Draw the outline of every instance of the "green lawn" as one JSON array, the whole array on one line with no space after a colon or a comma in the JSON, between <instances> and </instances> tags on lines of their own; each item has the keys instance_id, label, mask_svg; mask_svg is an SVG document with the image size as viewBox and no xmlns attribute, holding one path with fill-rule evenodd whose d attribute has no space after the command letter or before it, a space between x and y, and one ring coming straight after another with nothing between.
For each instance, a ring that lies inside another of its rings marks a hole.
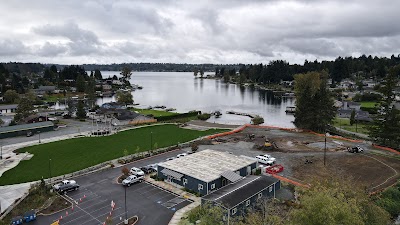
<instances>
[{"instance_id":1,"label":"green lawn","mask_svg":"<svg viewBox=\"0 0 400 225\"><path fill-rule=\"evenodd\" d=\"M112 136L100 137L88 137L72 139L28 147L19 150L22 152L29 152L35 155L32 159L25 161L21 161L18 166L4 173L0 178L0 185L21 183L38 180L43 177L48 178L50 173L49 166L49 160L51 157L51 176L58 176L76 171L113 159L124 156L124 148L131 154L135 153L138 145L141 151L146 151L150 149L151 133L152 131L152 144L157 143L159 148L178 144L178 142L183 143L194 139L203 136L226 131L221 129L212 129L204 131L198 131L179 128L177 125L161 125L145 127L121 132Z\"/></svg>"},{"instance_id":2,"label":"green lawn","mask_svg":"<svg viewBox=\"0 0 400 225\"><path fill-rule=\"evenodd\" d=\"M377 104L379 103L376 102L359 102L361 103L361 107L370 108L374 108L376 103Z\"/></svg>"},{"instance_id":3,"label":"green lawn","mask_svg":"<svg viewBox=\"0 0 400 225\"><path fill-rule=\"evenodd\" d=\"M356 127L356 124L350 125L350 119L346 118L340 118L336 117L334 120L334 126L348 131L360 133L364 134L368 134L367 125L368 124L362 123L357 123ZM357 129L355 128L357 127Z\"/></svg>"},{"instance_id":4,"label":"green lawn","mask_svg":"<svg viewBox=\"0 0 400 225\"><path fill-rule=\"evenodd\" d=\"M138 113L146 115L150 115L150 114L154 116L154 117L167 116L173 115L177 115L179 113L174 112L170 112L158 110L155 110L143 109L134 108L131 110L135 111L139 112Z\"/></svg>"}]
</instances>

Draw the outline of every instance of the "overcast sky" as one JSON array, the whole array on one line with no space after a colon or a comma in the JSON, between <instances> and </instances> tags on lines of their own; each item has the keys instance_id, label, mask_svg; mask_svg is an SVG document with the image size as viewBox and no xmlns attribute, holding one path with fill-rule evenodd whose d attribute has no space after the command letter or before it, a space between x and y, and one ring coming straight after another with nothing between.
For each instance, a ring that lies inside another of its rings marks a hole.
<instances>
[{"instance_id":1,"label":"overcast sky","mask_svg":"<svg viewBox=\"0 0 400 225\"><path fill-rule=\"evenodd\" d=\"M5 62L13 61L70 64L97 63L146 62L199 63L264 63L276 59L283 59L293 63L303 63L305 59L312 60L333 59L339 56L358 56L362 54L383 56L398 55L400 51L400 0L300 0L296 1L276 0L214 0L206 1L172 0L144 1L122 0L3 0L0 6L0 61Z\"/></svg>"}]
</instances>

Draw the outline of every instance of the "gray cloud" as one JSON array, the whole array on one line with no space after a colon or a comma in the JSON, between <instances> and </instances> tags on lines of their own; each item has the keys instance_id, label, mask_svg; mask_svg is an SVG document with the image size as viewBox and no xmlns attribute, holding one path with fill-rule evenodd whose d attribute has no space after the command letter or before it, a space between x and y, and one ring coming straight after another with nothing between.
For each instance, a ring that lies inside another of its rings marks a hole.
<instances>
[{"instance_id":1,"label":"gray cloud","mask_svg":"<svg viewBox=\"0 0 400 225\"><path fill-rule=\"evenodd\" d=\"M157 0L151 1L129 0L110 1L106 0L90 0L86 1L72 0L62 2L49 0L26 1L23 5L16 1L2 1L0 28L0 60L9 61L13 60L70 63L157 62L220 63L265 63L274 59L284 59L292 63L300 63L307 59L332 59L338 56L369 54L387 56L400 53L400 26L397 22L400 18L398 11L400 7L400 1L387 0L383 2L371 0L251 0L247 1L233 0L212 1ZM16 12L24 16L15 18Z\"/></svg>"}]
</instances>

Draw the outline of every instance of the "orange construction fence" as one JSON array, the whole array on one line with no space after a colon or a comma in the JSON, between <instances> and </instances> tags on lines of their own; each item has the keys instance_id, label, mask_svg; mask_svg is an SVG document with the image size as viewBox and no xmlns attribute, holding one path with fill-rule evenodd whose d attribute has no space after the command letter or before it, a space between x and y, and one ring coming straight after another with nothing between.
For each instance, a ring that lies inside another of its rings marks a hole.
<instances>
[{"instance_id":1,"label":"orange construction fence","mask_svg":"<svg viewBox=\"0 0 400 225\"><path fill-rule=\"evenodd\" d=\"M372 146L378 148L382 150L389 151L393 153L398 154L400 155L400 152L394 149L387 147L380 146L375 144L372 144Z\"/></svg>"},{"instance_id":2,"label":"orange construction fence","mask_svg":"<svg viewBox=\"0 0 400 225\"><path fill-rule=\"evenodd\" d=\"M309 188L309 185L302 184L300 183L289 179L278 175L276 174L272 174L273 177L285 182L287 182L293 184L293 185L302 187Z\"/></svg>"}]
</instances>

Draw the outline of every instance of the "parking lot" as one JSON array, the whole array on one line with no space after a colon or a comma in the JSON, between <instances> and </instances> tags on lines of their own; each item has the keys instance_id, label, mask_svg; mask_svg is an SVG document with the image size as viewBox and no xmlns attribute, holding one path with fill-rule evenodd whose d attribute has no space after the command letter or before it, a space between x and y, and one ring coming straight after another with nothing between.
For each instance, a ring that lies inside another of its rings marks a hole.
<instances>
[{"instance_id":1,"label":"parking lot","mask_svg":"<svg viewBox=\"0 0 400 225\"><path fill-rule=\"evenodd\" d=\"M60 225L68 224L69 225L96 225L103 224L108 216L111 216L113 224L119 224L125 217L125 187L117 183L116 179L121 173L121 168L116 168L98 173L81 177L75 179L80 186L78 191L69 192L66 197L75 202L73 210L70 208L50 216L39 216L37 221L30 223L34 225L47 225L63 217L60 221ZM168 224L175 211L191 203L190 201L160 188L149 183L143 182L138 183L126 188L126 194L127 214L128 218L137 215L139 219L138 225L151 225L155 224L159 225ZM149 164L159 162L181 152L179 151L165 154L134 163L127 167L137 166L138 167ZM110 206L113 201L115 204L114 209Z\"/></svg>"}]
</instances>

